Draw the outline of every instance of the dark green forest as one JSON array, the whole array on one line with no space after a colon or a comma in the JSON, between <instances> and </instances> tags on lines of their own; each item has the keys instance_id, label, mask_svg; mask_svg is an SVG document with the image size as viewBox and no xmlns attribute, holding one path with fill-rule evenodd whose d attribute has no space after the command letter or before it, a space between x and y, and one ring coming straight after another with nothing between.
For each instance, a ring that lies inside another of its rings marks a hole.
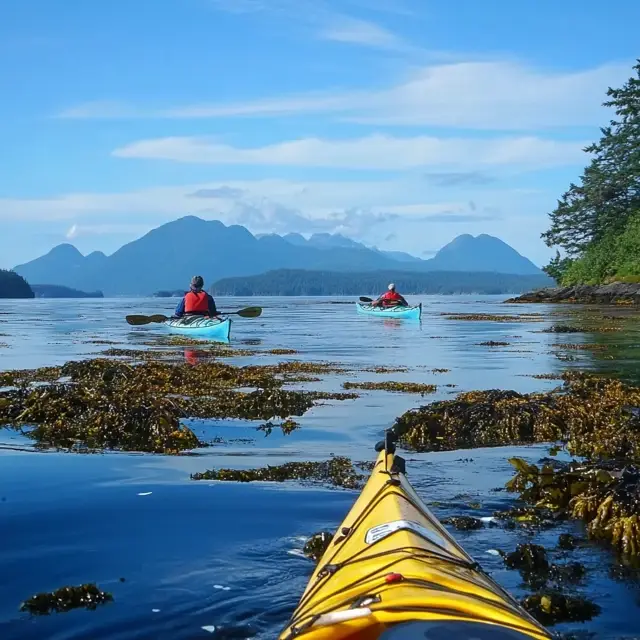
<instances>
[{"instance_id":1,"label":"dark green forest","mask_svg":"<svg viewBox=\"0 0 640 640\"><path fill-rule=\"evenodd\" d=\"M405 294L502 294L521 293L528 290L553 285L553 281L545 275L516 275L476 272L433 272L423 273L392 271L353 273L322 271L290 270L273 270L256 276L226 278L215 282L211 288L212 295L247 296L316 296L343 295L347 296L376 295L385 291L390 281L396 283L398 290Z\"/></svg>"},{"instance_id":2,"label":"dark green forest","mask_svg":"<svg viewBox=\"0 0 640 640\"><path fill-rule=\"evenodd\" d=\"M34 298L34 293L26 280L13 271L0 269L0 298Z\"/></svg>"},{"instance_id":3,"label":"dark green forest","mask_svg":"<svg viewBox=\"0 0 640 640\"><path fill-rule=\"evenodd\" d=\"M86 292L71 288L59 285L41 284L35 284L31 286L37 298L104 298L102 291Z\"/></svg>"},{"instance_id":4,"label":"dark green forest","mask_svg":"<svg viewBox=\"0 0 640 640\"><path fill-rule=\"evenodd\" d=\"M563 285L580 284L596 284L614 282L640 282L640 59L633 68L634 74L621 88L608 90L605 105L613 111L613 117L608 126L601 128L601 139L584 149L592 155L591 163L585 168L578 184L571 184L559 201L554 211L550 213L550 227L542 236L548 246L562 249L544 270Z\"/></svg>"}]
</instances>

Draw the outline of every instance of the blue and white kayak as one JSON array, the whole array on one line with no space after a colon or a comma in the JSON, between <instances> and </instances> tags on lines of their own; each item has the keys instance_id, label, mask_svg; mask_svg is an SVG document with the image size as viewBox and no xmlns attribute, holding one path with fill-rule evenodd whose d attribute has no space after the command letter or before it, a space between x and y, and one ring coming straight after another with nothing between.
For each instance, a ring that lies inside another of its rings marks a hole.
<instances>
[{"instance_id":1,"label":"blue and white kayak","mask_svg":"<svg viewBox=\"0 0 640 640\"><path fill-rule=\"evenodd\" d=\"M384 308L378 307L374 307L370 304L356 303L357 313L387 318L420 319L422 310L422 303L415 306L411 306L407 307L403 306L388 307Z\"/></svg>"},{"instance_id":2,"label":"blue and white kayak","mask_svg":"<svg viewBox=\"0 0 640 640\"><path fill-rule=\"evenodd\" d=\"M221 319L195 315L178 318L170 318L163 323L170 332L188 336L205 338L228 341L230 333L231 321L229 318Z\"/></svg>"}]
</instances>

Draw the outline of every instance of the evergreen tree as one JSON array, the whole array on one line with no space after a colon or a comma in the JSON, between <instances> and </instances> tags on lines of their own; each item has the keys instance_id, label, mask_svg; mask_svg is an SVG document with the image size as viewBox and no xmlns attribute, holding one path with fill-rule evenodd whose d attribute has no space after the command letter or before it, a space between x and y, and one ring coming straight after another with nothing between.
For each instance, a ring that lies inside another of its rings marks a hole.
<instances>
[{"instance_id":1,"label":"evergreen tree","mask_svg":"<svg viewBox=\"0 0 640 640\"><path fill-rule=\"evenodd\" d=\"M34 293L25 279L13 271L4 270L0 269L0 298L34 298Z\"/></svg>"},{"instance_id":2,"label":"evergreen tree","mask_svg":"<svg viewBox=\"0 0 640 640\"><path fill-rule=\"evenodd\" d=\"M610 99L603 104L615 110L615 118L608 126L601 129L602 135L599 141L587 147L585 151L593 155L590 165L585 170L578 185L572 184L559 201L555 210L550 214L551 226L542 236L548 246L560 246L571 258L580 258L587 250L601 242L623 233L631 219L640 212L640 60L633 68L635 75L620 89L609 89L607 95ZM567 263L560 264L558 255L549 267L552 272L559 266L567 267Z\"/></svg>"}]
</instances>

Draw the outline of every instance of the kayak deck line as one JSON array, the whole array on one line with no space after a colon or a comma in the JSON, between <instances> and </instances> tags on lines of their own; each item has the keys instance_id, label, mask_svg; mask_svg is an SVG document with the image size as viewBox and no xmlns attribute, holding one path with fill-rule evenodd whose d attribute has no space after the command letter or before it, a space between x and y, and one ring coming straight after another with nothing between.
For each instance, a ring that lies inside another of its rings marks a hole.
<instances>
[{"instance_id":1,"label":"kayak deck line","mask_svg":"<svg viewBox=\"0 0 640 640\"><path fill-rule=\"evenodd\" d=\"M404 458L395 455L395 446L388 435L387 442L378 444L379 457L367 483L318 564L293 615L280 639L289 640L302 636L315 640L377 639L388 628L398 624L417 621L459 624L464 623L515 633L518 638L549 639L549 633L524 610L512 596L490 578L476 561L468 555L426 507L406 478Z\"/></svg>"}]
</instances>

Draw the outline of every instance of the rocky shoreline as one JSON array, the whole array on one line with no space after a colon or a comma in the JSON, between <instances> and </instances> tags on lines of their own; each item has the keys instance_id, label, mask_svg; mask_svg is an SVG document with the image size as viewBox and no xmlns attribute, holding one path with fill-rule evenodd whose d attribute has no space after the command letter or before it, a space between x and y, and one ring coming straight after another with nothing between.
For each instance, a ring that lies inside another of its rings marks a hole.
<instances>
[{"instance_id":1,"label":"rocky shoreline","mask_svg":"<svg viewBox=\"0 0 640 640\"><path fill-rule=\"evenodd\" d=\"M527 293L517 297L508 299L504 303L563 303L586 304L620 304L633 305L640 304L640 284L613 283L604 285L580 285L552 288L546 288Z\"/></svg>"}]
</instances>

